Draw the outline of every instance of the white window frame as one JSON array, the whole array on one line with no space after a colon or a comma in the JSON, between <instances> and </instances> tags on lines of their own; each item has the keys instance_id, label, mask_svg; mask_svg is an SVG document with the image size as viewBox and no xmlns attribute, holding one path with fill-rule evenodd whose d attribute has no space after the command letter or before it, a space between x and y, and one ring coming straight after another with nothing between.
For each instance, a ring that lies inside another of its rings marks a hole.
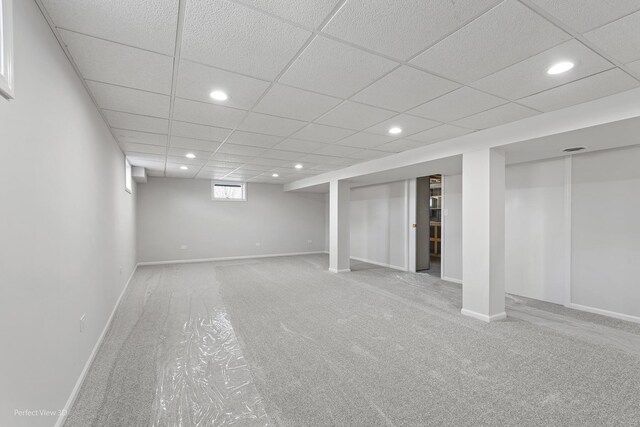
<instances>
[{"instance_id":1,"label":"white window frame","mask_svg":"<svg viewBox=\"0 0 640 427\"><path fill-rule=\"evenodd\" d=\"M128 193L132 194L132 188L133 184L132 183L133 179L132 174L132 167L130 163L126 157L125 158L125 189Z\"/></svg>"},{"instance_id":2,"label":"white window frame","mask_svg":"<svg viewBox=\"0 0 640 427\"><path fill-rule=\"evenodd\" d=\"M14 99L14 77L13 32L13 0L0 0L0 95L7 99Z\"/></svg>"},{"instance_id":3,"label":"white window frame","mask_svg":"<svg viewBox=\"0 0 640 427\"><path fill-rule=\"evenodd\" d=\"M211 185L211 198L213 201L230 202L247 202L247 182L229 181L218 181L212 180ZM231 185L236 186L240 185L242 188L242 192L243 196L241 199L221 198L215 198L215 185Z\"/></svg>"}]
</instances>

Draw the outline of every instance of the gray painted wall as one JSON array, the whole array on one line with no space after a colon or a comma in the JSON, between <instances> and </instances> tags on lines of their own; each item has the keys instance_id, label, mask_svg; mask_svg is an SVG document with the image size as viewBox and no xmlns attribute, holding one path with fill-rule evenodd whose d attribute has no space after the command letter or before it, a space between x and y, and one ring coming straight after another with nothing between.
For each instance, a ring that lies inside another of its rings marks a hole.
<instances>
[{"instance_id":1,"label":"gray painted wall","mask_svg":"<svg viewBox=\"0 0 640 427\"><path fill-rule=\"evenodd\" d=\"M350 215L350 229L351 257L362 259L375 263L406 270L408 228L407 219L407 205L406 180L392 183L355 188L351 190Z\"/></svg>"},{"instance_id":2,"label":"gray painted wall","mask_svg":"<svg viewBox=\"0 0 640 427\"><path fill-rule=\"evenodd\" d=\"M506 167L506 209L505 218L506 240L506 283L506 292L560 304L564 304L567 273L570 263L567 250L567 225L564 217L567 207L565 203L565 158L558 158L549 160L514 165Z\"/></svg>"},{"instance_id":3,"label":"gray painted wall","mask_svg":"<svg viewBox=\"0 0 640 427\"><path fill-rule=\"evenodd\" d=\"M572 174L572 303L640 317L640 146L579 155L573 157Z\"/></svg>"},{"instance_id":4,"label":"gray painted wall","mask_svg":"<svg viewBox=\"0 0 640 427\"><path fill-rule=\"evenodd\" d=\"M0 282L1 289L0 308L0 418L1 426L51 426L57 421L53 416L14 417L14 409L62 409L66 402L135 264L135 197L124 190L124 158L40 12L34 1L14 0L15 56L15 100L9 102L0 98ZM85 331L79 332L79 318L86 313Z\"/></svg>"},{"instance_id":5,"label":"gray painted wall","mask_svg":"<svg viewBox=\"0 0 640 427\"><path fill-rule=\"evenodd\" d=\"M443 198L444 206L443 215L444 223L443 227L442 258L442 277L459 281L462 279L462 174L457 175L446 175L443 177L444 187Z\"/></svg>"},{"instance_id":6,"label":"gray painted wall","mask_svg":"<svg viewBox=\"0 0 640 427\"><path fill-rule=\"evenodd\" d=\"M211 201L211 181L151 177L147 183L138 186L138 206L137 227L138 261L145 262L248 256L321 251L325 251L325 195L320 193L284 192L281 185L249 183L247 188L248 202Z\"/></svg>"}]
</instances>

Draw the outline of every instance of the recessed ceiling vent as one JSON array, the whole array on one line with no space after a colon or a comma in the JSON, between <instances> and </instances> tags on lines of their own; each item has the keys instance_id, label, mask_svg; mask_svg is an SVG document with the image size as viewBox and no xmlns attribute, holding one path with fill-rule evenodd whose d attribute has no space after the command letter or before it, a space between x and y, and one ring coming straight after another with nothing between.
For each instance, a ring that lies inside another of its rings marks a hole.
<instances>
[{"instance_id":1,"label":"recessed ceiling vent","mask_svg":"<svg viewBox=\"0 0 640 427\"><path fill-rule=\"evenodd\" d=\"M563 150L564 152L571 153L581 151L585 149L585 147L574 147L570 148L567 148Z\"/></svg>"}]
</instances>

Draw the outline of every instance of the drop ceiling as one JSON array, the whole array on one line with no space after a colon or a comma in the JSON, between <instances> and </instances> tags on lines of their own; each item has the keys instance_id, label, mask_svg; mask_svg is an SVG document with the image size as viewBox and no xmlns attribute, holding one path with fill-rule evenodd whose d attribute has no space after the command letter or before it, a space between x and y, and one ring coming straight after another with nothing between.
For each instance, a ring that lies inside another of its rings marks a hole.
<instances>
[{"instance_id":1,"label":"drop ceiling","mask_svg":"<svg viewBox=\"0 0 640 427\"><path fill-rule=\"evenodd\" d=\"M429 0L154 0L37 0L115 137L132 164L145 167L150 175L176 177L285 183L304 178L632 89L640 85L640 3L636 0ZM564 74L552 76L545 72L554 62L569 60L576 66ZM226 101L214 101L209 95L212 90L222 90L230 96ZM390 127L401 127L401 135L389 135ZM186 153L195 153L195 159L185 158Z\"/></svg>"}]
</instances>

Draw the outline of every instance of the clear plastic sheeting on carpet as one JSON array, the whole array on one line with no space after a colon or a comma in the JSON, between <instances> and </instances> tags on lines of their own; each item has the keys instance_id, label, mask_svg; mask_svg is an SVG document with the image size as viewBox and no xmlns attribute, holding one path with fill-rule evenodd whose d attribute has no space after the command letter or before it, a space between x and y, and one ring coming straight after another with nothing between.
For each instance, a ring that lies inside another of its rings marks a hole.
<instances>
[{"instance_id":1,"label":"clear plastic sheeting on carpet","mask_svg":"<svg viewBox=\"0 0 640 427\"><path fill-rule=\"evenodd\" d=\"M192 318L185 323L179 340L166 339L160 347L157 360L158 366L158 382L153 409L153 426L224 426L231 425L254 426L266 426L270 424L258 391L252 381L250 372L243 356L235 334L225 312L218 312L208 317L200 317Z\"/></svg>"}]
</instances>

